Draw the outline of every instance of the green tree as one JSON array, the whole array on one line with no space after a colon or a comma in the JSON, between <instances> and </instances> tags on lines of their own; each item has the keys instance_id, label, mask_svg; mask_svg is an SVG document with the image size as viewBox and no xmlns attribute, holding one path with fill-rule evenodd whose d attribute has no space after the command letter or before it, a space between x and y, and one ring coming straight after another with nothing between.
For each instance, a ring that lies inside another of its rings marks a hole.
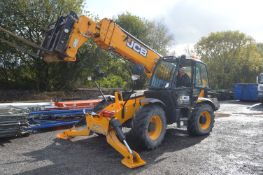
<instances>
[{"instance_id":1,"label":"green tree","mask_svg":"<svg viewBox=\"0 0 263 175\"><path fill-rule=\"evenodd\" d=\"M257 48L258 52L262 55L260 56L263 57L263 43L257 43ZM263 71L263 70L262 69L262 71Z\"/></svg>"},{"instance_id":2,"label":"green tree","mask_svg":"<svg viewBox=\"0 0 263 175\"><path fill-rule=\"evenodd\" d=\"M147 27L147 31L146 40L149 44L150 47L157 51L164 56L165 56L169 53L168 49L171 45L173 42L173 37L171 33L169 33L168 28L160 21L145 21L145 23Z\"/></svg>"},{"instance_id":3,"label":"green tree","mask_svg":"<svg viewBox=\"0 0 263 175\"><path fill-rule=\"evenodd\" d=\"M128 12L119 15L115 21L118 24L127 31L146 44L158 52L163 55L166 55L168 52L168 47L172 44L173 40L173 39L172 35L168 32L168 28L160 21L150 21L140 17L132 14Z\"/></svg>"},{"instance_id":4,"label":"green tree","mask_svg":"<svg viewBox=\"0 0 263 175\"><path fill-rule=\"evenodd\" d=\"M72 10L80 14L83 0L59 0L55 1L45 0L30 0L8 1L0 0L0 12L1 26L28 40L40 45L43 38L43 30L45 30L48 24L55 21L59 16L67 14ZM66 63L49 65L36 56L34 57L27 53L37 52L37 51L18 42L13 38L1 33L1 37L13 43L13 41L24 48L22 52L15 49L3 43L0 43L0 70L1 72L0 83L2 87L11 88L28 88L26 89L34 88L40 90L48 90L55 86L54 83L57 75L52 72L58 72L58 74L65 74L71 71L69 70L76 65L69 65Z\"/></svg>"},{"instance_id":5,"label":"green tree","mask_svg":"<svg viewBox=\"0 0 263 175\"><path fill-rule=\"evenodd\" d=\"M131 14L132 13L126 12L126 13L119 14L115 20L115 22L123 28L128 32L135 36L137 38L138 38L144 42L147 42L145 41L144 41L148 31L147 30L147 26L146 26L144 21L139 17Z\"/></svg>"},{"instance_id":6,"label":"green tree","mask_svg":"<svg viewBox=\"0 0 263 175\"><path fill-rule=\"evenodd\" d=\"M255 82L255 78L260 70L262 66L262 58L258 52L254 39L238 31L227 31L225 32L220 32L212 33L206 37L202 37L199 42L195 45L195 49L197 53L201 58L207 65L209 73L210 84L213 88L217 89L221 89L232 88L234 83L251 83Z\"/></svg>"}]
</instances>

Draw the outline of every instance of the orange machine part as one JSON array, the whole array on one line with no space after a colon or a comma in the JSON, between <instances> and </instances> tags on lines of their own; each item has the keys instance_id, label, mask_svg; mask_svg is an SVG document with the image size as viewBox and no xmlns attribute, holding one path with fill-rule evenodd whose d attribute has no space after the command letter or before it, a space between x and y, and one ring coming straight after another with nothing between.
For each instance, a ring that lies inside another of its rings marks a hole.
<instances>
[{"instance_id":1,"label":"orange machine part","mask_svg":"<svg viewBox=\"0 0 263 175\"><path fill-rule=\"evenodd\" d=\"M92 108L99 103L102 99L94 99L90 100L80 100L64 101L59 101L54 103L55 106L59 108Z\"/></svg>"}]
</instances>

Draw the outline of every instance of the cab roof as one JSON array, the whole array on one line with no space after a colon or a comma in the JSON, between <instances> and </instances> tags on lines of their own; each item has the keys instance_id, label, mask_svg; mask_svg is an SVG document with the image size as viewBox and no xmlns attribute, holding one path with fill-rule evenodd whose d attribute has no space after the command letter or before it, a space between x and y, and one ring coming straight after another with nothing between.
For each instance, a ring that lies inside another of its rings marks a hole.
<instances>
[{"instance_id":1,"label":"cab roof","mask_svg":"<svg viewBox=\"0 0 263 175\"><path fill-rule=\"evenodd\" d=\"M188 56L183 55L178 57L174 56L166 56L161 58L161 59L169 61L172 61L180 59L191 60L198 62L202 62L203 64L203 61L202 60L197 58L198 57Z\"/></svg>"}]
</instances>

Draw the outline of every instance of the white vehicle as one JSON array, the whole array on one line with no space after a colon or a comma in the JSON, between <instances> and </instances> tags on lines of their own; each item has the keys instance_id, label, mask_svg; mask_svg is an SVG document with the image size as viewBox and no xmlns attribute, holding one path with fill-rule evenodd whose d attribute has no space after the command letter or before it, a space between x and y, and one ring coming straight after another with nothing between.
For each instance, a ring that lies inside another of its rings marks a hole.
<instances>
[{"instance_id":1,"label":"white vehicle","mask_svg":"<svg viewBox=\"0 0 263 175\"><path fill-rule=\"evenodd\" d=\"M260 73L258 77L257 75L258 90L258 99L261 101L259 102L263 102L263 73Z\"/></svg>"}]
</instances>

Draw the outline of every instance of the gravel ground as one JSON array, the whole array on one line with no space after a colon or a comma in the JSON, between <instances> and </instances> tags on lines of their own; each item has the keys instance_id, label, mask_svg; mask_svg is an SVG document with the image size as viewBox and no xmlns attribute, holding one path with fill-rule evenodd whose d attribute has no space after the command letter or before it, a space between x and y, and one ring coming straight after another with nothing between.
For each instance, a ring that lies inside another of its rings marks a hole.
<instances>
[{"instance_id":1,"label":"gravel ground","mask_svg":"<svg viewBox=\"0 0 263 175\"><path fill-rule=\"evenodd\" d=\"M94 135L87 138L75 138L72 142L59 140L55 139L55 134L61 131L53 131L31 135L29 137L25 137L7 140L0 140L0 175L11 174L36 175L39 174L68 174L72 175L89 174L141 174L158 175L163 174L167 175L172 174L253 174L263 174L263 106L259 104L230 102L225 102L221 104L221 109L217 112L215 126L212 133L208 136L204 137L189 137L185 130L181 130L177 129L173 126L169 126L164 142L160 147L152 151L147 151L139 150L140 155L147 162L146 166L132 170L125 167L120 163L121 156L108 145L103 137L99 137ZM133 141L129 139L129 144Z\"/></svg>"}]
</instances>

